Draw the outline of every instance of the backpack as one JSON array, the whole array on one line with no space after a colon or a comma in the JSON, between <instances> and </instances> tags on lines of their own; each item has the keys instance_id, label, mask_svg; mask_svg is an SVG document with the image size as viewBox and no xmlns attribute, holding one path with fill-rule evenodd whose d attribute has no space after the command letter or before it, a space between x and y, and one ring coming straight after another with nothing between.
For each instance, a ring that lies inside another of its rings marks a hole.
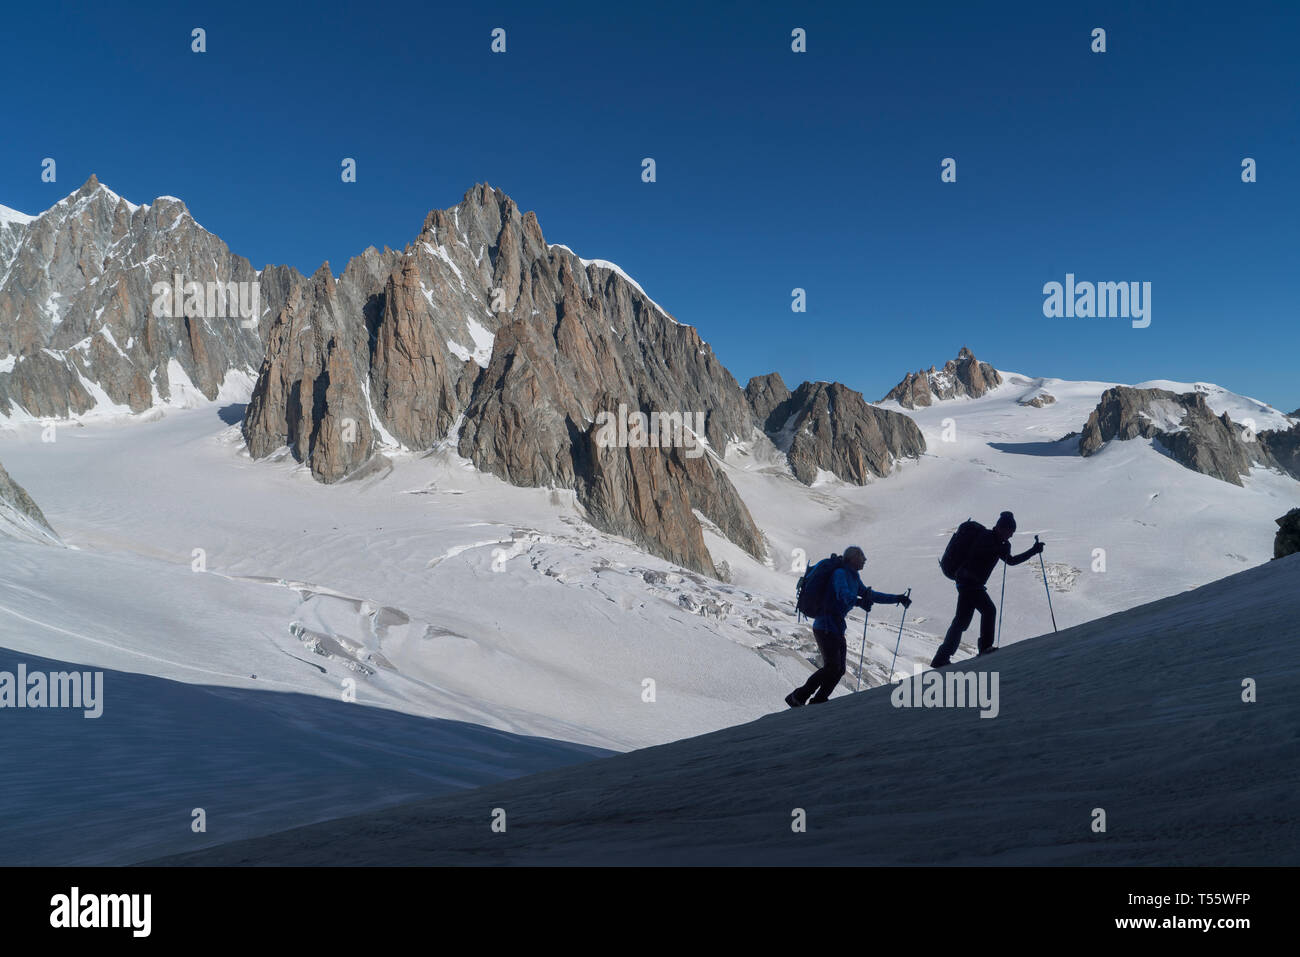
<instances>
[{"instance_id":1,"label":"backpack","mask_svg":"<svg viewBox=\"0 0 1300 957\"><path fill-rule=\"evenodd\" d=\"M943 574L948 578L955 581L959 571L969 556L970 550L980 533L987 531L983 525L968 518L965 522L961 523L951 537L939 562Z\"/></svg>"},{"instance_id":2,"label":"backpack","mask_svg":"<svg viewBox=\"0 0 1300 957\"><path fill-rule=\"evenodd\" d=\"M822 615L825 609L827 593L831 586L833 573L837 570L847 566L842 557L838 555L833 555L808 568L796 585L796 612L813 620Z\"/></svg>"}]
</instances>

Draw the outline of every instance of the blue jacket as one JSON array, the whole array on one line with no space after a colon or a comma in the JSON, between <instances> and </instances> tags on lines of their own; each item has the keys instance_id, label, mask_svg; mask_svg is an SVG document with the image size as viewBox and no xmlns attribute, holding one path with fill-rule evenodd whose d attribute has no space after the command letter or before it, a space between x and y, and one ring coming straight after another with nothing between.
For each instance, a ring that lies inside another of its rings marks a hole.
<instances>
[{"instance_id":1,"label":"blue jacket","mask_svg":"<svg viewBox=\"0 0 1300 957\"><path fill-rule=\"evenodd\" d=\"M873 603L898 604L904 596L900 595L875 592L863 585L857 572L847 567L838 569L834 572L826 599L828 607L826 612L814 620L813 629L844 637L846 630L846 616L853 607L860 607L868 611Z\"/></svg>"}]
</instances>

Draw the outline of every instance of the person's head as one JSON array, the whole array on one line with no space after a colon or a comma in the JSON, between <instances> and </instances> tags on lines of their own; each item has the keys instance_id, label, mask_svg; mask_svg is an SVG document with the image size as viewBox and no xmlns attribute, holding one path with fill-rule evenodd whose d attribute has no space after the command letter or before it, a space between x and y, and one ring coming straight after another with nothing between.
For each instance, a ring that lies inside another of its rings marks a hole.
<instances>
[{"instance_id":1,"label":"person's head","mask_svg":"<svg viewBox=\"0 0 1300 957\"><path fill-rule=\"evenodd\" d=\"M1016 522L1013 514L1009 511L1003 511L996 522L993 527L994 532L1004 541L1009 541L1016 529Z\"/></svg>"},{"instance_id":2,"label":"person's head","mask_svg":"<svg viewBox=\"0 0 1300 957\"><path fill-rule=\"evenodd\" d=\"M866 559L865 554L861 548L857 546L850 546L844 550L843 556L846 564L856 572L860 572L864 567L866 563Z\"/></svg>"}]
</instances>

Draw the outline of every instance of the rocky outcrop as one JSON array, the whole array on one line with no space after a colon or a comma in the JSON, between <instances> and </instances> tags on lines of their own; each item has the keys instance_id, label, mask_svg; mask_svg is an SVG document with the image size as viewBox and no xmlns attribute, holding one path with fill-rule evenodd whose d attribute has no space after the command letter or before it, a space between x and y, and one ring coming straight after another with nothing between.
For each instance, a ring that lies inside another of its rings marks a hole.
<instances>
[{"instance_id":1,"label":"rocky outcrop","mask_svg":"<svg viewBox=\"0 0 1300 957\"><path fill-rule=\"evenodd\" d=\"M900 458L919 456L927 448L922 433L910 416L869 405L860 394L839 383L804 382L766 418L766 430L773 441L786 454L794 475L805 484L812 485L821 470L828 471L845 481L861 485L876 477L883 477L891 473Z\"/></svg>"},{"instance_id":2,"label":"rocky outcrop","mask_svg":"<svg viewBox=\"0 0 1300 957\"><path fill-rule=\"evenodd\" d=\"M934 367L909 374L880 401L897 401L902 407L912 409L929 406L935 401L961 397L978 398L1002 383L1002 377L990 364L978 361L968 348L963 345L956 359L950 360L939 370Z\"/></svg>"},{"instance_id":3,"label":"rocky outcrop","mask_svg":"<svg viewBox=\"0 0 1300 957\"><path fill-rule=\"evenodd\" d=\"M0 408L0 415L26 412L34 416L62 418L109 406L137 412L159 403L180 400L190 387L213 400L231 372L250 375L262 358L259 324L277 309L286 290L283 274L269 289L262 288L257 313L245 322L238 309L245 302L253 312L253 285L242 286L246 297L231 301L229 283L257 283L259 276L250 263L196 223L182 202L167 196L137 207L90 177L77 191L37 217L0 215ZM180 283L198 283L189 296L174 297L170 291L179 276ZM160 301L153 284L166 283L169 293Z\"/></svg>"},{"instance_id":4,"label":"rocky outcrop","mask_svg":"<svg viewBox=\"0 0 1300 957\"><path fill-rule=\"evenodd\" d=\"M628 538L662 557L687 567L706 570L716 577L727 578L713 563L694 510L702 514L722 535L756 556L764 554L765 544L740 496L724 473L707 457L690 457L681 446L662 449L609 446L598 443L594 426L575 444L577 491L595 525Z\"/></svg>"},{"instance_id":5,"label":"rocky outcrop","mask_svg":"<svg viewBox=\"0 0 1300 957\"><path fill-rule=\"evenodd\" d=\"M25 489L11 478L4 468L0 465L0 534L11 538L45 544L61 544L59 537Z\"/></svg>"},{"instance_id":6,"label":"rocky outcrop","mask_svg":"<svg viewBox=\"0 0 1300 957\"><path fill-rule=\"evenodd\" d=\"M1018 400L1018 405L1025 407L1044 408L1046 405L1053 404L1056 400L1055 396L1045 392L1031 398Z\"/></svg>"},{"instance_id":7,"label":"rocky outcrop","mask_svg":"<svg viewBox=\"0 0 1300 957\"><path fill-rule=\"evenodd\" d=\"M1300 422L1296 422L1289 430L1271 430L1259 433L1256 440L1266 449L1273 463L1283 472L1300 480Z\"/></svg>"},{"instance_id":8,"label":"rocky outcrop","mask_svg":"<svg viewBox=\"0 0 1300 957\"><path fill-rule=\"evenodd\" d=\"M336 481L362 465L381 443L423 450L445 442L478 467L516 485L573 488L595 526L630 538L663 556L715 575L696 510L732 541L761 558L763 540L739 496L704 447L723 453L728 443L750 436L754 421L743 391L694 329L676 322L613 263L581 259L565 246L547 244L535 215L523 212L507 195L482 183L468 192L458 206L429 213L418 237L401 252L368 253L351 262L336 283L324 268L276 315L243 429L249 450L257 458L285 445L323 481ZM600 422L621 412L674 416L691 423L681 447L596 446ZM357 425L346 448L339 422Z\"/></svg>"},{"instance_id":9,"label":"rocky outcrop","mask_svg":"<svg viewBox=\"0 0 1300 957\"><path fill-rule=\"evenodd\" d=\"M745 388L746 398L761 429L766 432L773 433L779 432L784 423L775 421L774 412L790 399L791 393L779 373L775 372L751 378Z\"/></svg>"},{"instance_id":10,"label":"rocky outcrop","mask_svg":"<svg viewBox=\"0 0 1300 957\"><path fill-rule=\"evenodd\" d=\"M1276 559L1300 552L1300 508L1293 508L1283 516L1275 520L1279 528L1275 536L1274 547L1274 558Z\"/></svg>"},{"instance_id":11,"label":"rocky outcrop","mask_svg":"<svg viewBox=\"0 0 1300 957\"><path fill-rule=\"evenodd\" d=\"M374 450L375 436L365 388L368 371L369 334L364 318L378 307L364 295L385 261L385 255L370 249L353 261L337 283L325 263L306 283L291 284L287 300L269 328L267 352L241 426L250 454L259 459L285 446L317 476L327 481L336 481L364 463Z\"/></svg>"},{"instance_id":12,"label":"rocky outcrop","mask_svg":"<svg viewBox=\"0 0 1300 957\"><path fill-rule=\"evenodd\" d=\"M1252 467L1277 468L1300 479L1300 424L1287 431L1267 431L1256 434L1231 420L1227 414L1215 415L1202 392L1176 393L1165 390L1119 386L1107 390L1090 416L1078 444L1081 456L1093 455L1112 439L1128 440L1141 437L1156 440L1169 455L1185 467L1240 486Z\"/></svg>"}]
</instances>

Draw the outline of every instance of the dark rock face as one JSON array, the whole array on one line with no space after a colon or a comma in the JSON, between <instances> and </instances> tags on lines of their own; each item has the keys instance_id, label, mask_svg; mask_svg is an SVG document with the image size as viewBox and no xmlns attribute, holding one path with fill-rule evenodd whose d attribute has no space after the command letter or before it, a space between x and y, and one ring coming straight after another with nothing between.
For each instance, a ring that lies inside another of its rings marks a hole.
<instances>
[{"instance_id":1,"label":"dark rock face","mask_svg":"<svg viewBox=\"0 0 1300 957\"><path fill-rule=\"evenodd\" d=\"M337 284L325 263L308 281L293 284L286 302L269 328L267 351L241 427L248 449L256 459L287 445L298 460L308 464L317 477L333 482L365 462L374 447L374 431L363 387L369 366L360 360L368 351L367 325L353 319L365 315L365 280L376 272L385 257L372 249L353 260Z\"/></svg>"},{"instance_id":2,"label":"dark rock face","mask_svg":"<svg viewBox=\"0 0 1300 957\"><path fill-rule=\"evenodd\" d=\"M1259 433L1256 439L1271 457L1274 464L1285 473L1300 479L1300 421L1287 430L1272 430Z\"/></svg>"},{"instance_id":3,"label":"dark rock face","mask_svg":"<svg viewBox=\"0 0 1300 957\"><path fill-rule=\"evenodd\" d=\"M59 538L39 508L24 488L11 478L4 468L0 465L0 534L26 541L34 541L44 543L59 543Z\"/></svg>"},{"instance_id":4,"label":"dark rock face","mask_svg":"<svg viewBox=\"0 0 1300 957\"><path fill-rule=\"evenodd\" d=\"M779 373L772 372L766 375L751 378L745 389L746 398L761 428L766 432L774 433L780 430L784 422L775 422L773 413L789 399L791 394Z\"/></svg>"},{"instance_id":5,"label":"dark rock face","mask_svg":"<svg viewBox=\"0 0 1300 957\"><path fill-rule=\"evenodd\" d=\"M810 486L821 468L848 482L864 484L872 478L891 474L898 458L919 456L926 448L923 435L910 417L896 412L880 409L865 402L861 394L841 384L804 382L768 415L769 433L778 447L785 451L796 478Z\"/></svg>"},{"instance_id":6,"label":"dark rock face","mask_svg":"<svg viewBox=\"0 0 1300 957\"><path fill-rule=\"evenodd\" d=\"M1085 426L1079 445L1081 456L1093 455L1112 439L1148 438L1157 440L1176 461L1191 469L1240 486L1252 467L1278 468L1300 479L1300 424L1286 432L1266 431L1254 435L1225 415L1216 416L1209 407L1202 392L1178 394L1164 390L1120 386L1106 390Z\"/></svg>"},{"instance_id":7,"label":"dark rock face","mask_svg":"<svg viewBox=\"0 0 1300 957\"><path fill-rule=\"evenodd\" d=\"M1275 536L1274 549L1274 559L1281 558L1294 553L1300 552L1300 508L1292 508L1285 515L1275 520L1279 528Z\"/></svg>"},{"instance_id":8,"label":"dark rock face","mask_svg":"<svg viewBox=\"0 0 1300 957\"><path fill-rule=\"evenodd\" d=\"M671 561L725 578L713 563L704 540L703 531L692 510L699 510L724 536L755 556L764 555L766 546L742 500L724 473L707 456L691 458L681 447L662 449L600 446L593 427L575 446L579 464L577 492L595 525L628 538Z\"/></svg>"},{"instance_id":9,"label":"dark rock face","mask_svg":"<svg viewBox=\"0 0 1300 957\"><path fill-rule=\"evenodd\" d=\"M172 397L174 367L208 399L214 399L229 372L252 373L262 356L258 327L282 302L283 275L253 302L252 285L245 285L246 298L229 300L227 283L254 283L260 278L247 260L234 254L216 237L202 228L179 200L165 196L146 206L133 206L92 177L74 193L36 218L8 221L0 230L0 360L13 357L8 371L0 371L0 412L23 410L35 416L61 418L86 412L104 400L137 412ZM184 295L173 309L169 294L162 315L156 315L154 282L172 285L177 277L202 287L188 315ZM253 313L246 325L239 309L245 302Z\"/></svg>"},{"instance_id":10,"label":"dark rock face","mask_svg":"<svg viewBox=\"0 0 1300 957\"><path fill-rule=\"evenodd\" d=\"M978 398L1002 383L1002 377L990 364L978 361L968 348L963 345L956 359L950 360L938 371L933 365L929 369L907 374L902 381L880 401L895 400L904 408L929 407L934 401L963 397Z\"/></svg>"}]
</instances>

